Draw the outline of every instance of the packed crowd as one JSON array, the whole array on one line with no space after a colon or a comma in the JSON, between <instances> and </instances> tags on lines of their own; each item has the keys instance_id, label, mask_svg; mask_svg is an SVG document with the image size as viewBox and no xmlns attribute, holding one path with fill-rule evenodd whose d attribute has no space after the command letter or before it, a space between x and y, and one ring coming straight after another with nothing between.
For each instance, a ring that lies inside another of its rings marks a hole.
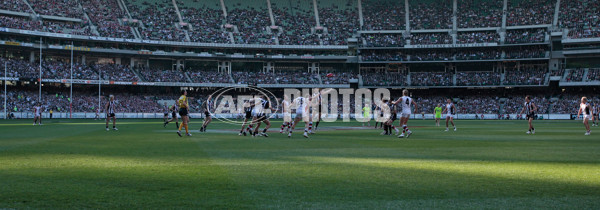
<instances>
[{"instance_id":1,"label":"packed crowd","mask_svg":"<svg viewBox=\"0 0 600 210\"><path fill-rule=\"evenodd\" d=\"M500 27L502 20L502 7L503 9L502 1L471 0L463 0L458 3L457 19L458 27L461 28L477 28L496 27Z\"/></svg>"},{"instance_id":2,"label":"packed crowd","mask_svg":"<svg viewBox=\"0 0 600 210\"><path fill-rule=\"evenodd\" d=\"M54 60L50 60L42 62L43 69L42 74L43 72L43 78L66 79L71 78L71 68L70 63L62 61ZM75 79L98 80L98 74L92 69L88 66L77 63L73 63L73 78Z\"/></svg>"},{"instance_id":3,"label":"packed crowd","mask_svg":"<svg viewBox=\"0 0 600 210\"><path fill-rule=\"evenodd\" d=\"M569 34L568 34L570 38L587 38L600 37L600 20L598 17L598 12L600 9L600 2L596 0L561 0L561 5L559 19L559 26L562 28L569 28Z\"/></svg>"},{"instance_id":4,"label":"packed crowd","mask_svg":"<svg viewBox=\"0 0 600 210\"><path fill-rule=\"evenodd\" d=\"M410 0L410 18L411 30L432 29L452 29L452 19L453 13L452 0L434 0L424 1L414 0Z\"/></svg>"},{"instance_id":5,"label":"packed crowd","mask_svg":"<svg viewBox=\"0 0 600 210\"><path fill-rule=\"evenodd\" d=\"M126 25L122 25L118 20L127 17L126 15L119 7L117 0L82 0L81 3L83 10L88 16L93 24L97 27L97 31L99 32L100 36L107 37L130 38L135 38L132 32L130 27Z\"/></svg>"},{"instance_id":6,"label":"packed crowd","mask_svg":"<svg viewBox=\"0 0 600 210\"><path fill-rule=\"evenodd\" d=\"M451 35L447 33L419 33L417 34L411 34L410 41L411 41L411 45L422 45L441 44L452 44L453 40Z\"/></svg>"},{"instance_id":7,"label":"packed crowd","mask_svg":"<svg viewBox=\"0 0 600 210\"><path fill-rule=\"evenodd\" d=\"M362 39L364 40L366 44L365 46L368 47L403 47L405 44L405 40L402 34L361 34Z\"/></svg>"},{"instance_id":8,"label":"packed crowd","mask_svg":"<svg viewBox=\"0 0 600 210\"><path fill-rule=\"evenodd\" d=\"M190 41L194 42L213 43L231 43L229 36L222 27L223 14L221 10L206 8L201 8L189 7L182 3L178 3L179 7L182 17L183 21L190 24L191 28L189 31Z\"/></svg>"},{"instance_id":9,"label":"packed crowd","mask_svg":"<svg viewBox=\"0 0 600 210\"><path fill-rule=\"evenodd\" d=\"M218 72L214 70L194 69L189 69L191 70L186 70L186 72L192 81L192 82L197 83L231 83L231 80L229 74L222 72Z\"/></svg>"},{"instance_id":10,"label":"packed crowd","mask_svg":"<svg viewBox=\"0 0 600 210\"><path fill-rule=\"evenodd\" d=\"M407 55L401 52L385 51L364 51L361 53L361 57L362 61L406 61L408 60Z\"/></svg>"},{"instance_id":11,"label":"packed crowd","mask_svg":"<svg viewBox=\"0 0 600 210\"><path fill-rule=\"evenodd\" d=\"M538 28L540 29L530 29L510 30L506 30L505 44L510 44L531 43L541 43L545 41L546 33L546 29L542 28Z\"/></svg>"},{"instance_id":12,"label":"packed crowd","mask_svg":"<svg viewBox=\"0 0 600 210\"><path fill-rule=\"evenodd\" d=\"M407 86L407 78L406 74L401 73L397 72L367 72L361 74L363 83L363 85L368 86Z\"/></svg>"},{"instance_id":13,"label":"packed crowd","mask_svg":"<svg viewBox=\"0 0 600 210\"><path fill-rule=\"evenodd\" d=\"M320 73L321 80L323 84L349 84L349 80L358 78L357 75L351 72L327 72L323 73L324 72Z\"/></svg>"},{"instance_id":14,"label":"packed crowd","mask_svg":"<svg viewBox=\"0 0 600 210\"><path fill-rule=\"evenodd\" d=\"M316 26L314 15L311 11L311 8L301 8L305 10L303 10L291 11L289 11L285 8L274 7L272 10L276 25L283 28L283 32L279 36L279 43L283 45L320 45L320 39L318 35L312 32L312 28Z\"/></svg>"},{"instance_id":15,"label":"packed crowd","mask_svg":"<svg viewBox=\"0 0 600 210\"><path fill-rule=\"evenodd\" d=\"M322 35L321 34L322 45L347 45L347 39L351 37L358 31L359 25L359 19L358 15L357 8L347 9L343 9L336 8L332 6L330 7L325 7L319 8L319 14L321 25L327 29L327 33Z\"/></svg>"},{"instance_id":16,"label":"packed crowd","mask_svg":"<svg viewBox=\"0 0 600 210\"><path fill-rule=\"evenodd\" d=\"M39 64L32 63L19 59L9 59L0 57L0 64L2 68L1 72L0 70L0 75L4 76L4 69L3 69L6 63L7 71L7 76L9 77L22 78L39 78Z\"/></svg>"},{"instance_id":17,"label":"packed crowd","mask_svg":"<svg viewBox=\"0 0 600 210\"><path fill-rule=\"evenodd\" d=\"M20 12L30 12L30 10L23 0L2 0L4 1L0 2L0 9L5 10Z\"/></svg>"},{"instance_id":18,"label":"packed crowd","mask_svg":"<svg viewBox=\"0 0 600 210\"><path fill-rule=\"evenodd\" d=\"M237 26L239 33L234 34L236 44L274 44L276 43L273 35L267 34L266 27L270 26L271 24L269 16L268 11L263 8L253 9L248 9L237 8L229 10L227 18L227 23Z\"/></svg>"},{"instance_id":19,"label":"packed crowd","mask_svg":"<svg viewBox=\"0 0 600 210\"><path fill-rule=\"evenodd\" d=\"M510 69L506 70L505 74L505 78L504 85L543 85L545 82L546 74L548 71L547 66L534 66L530 67L522 67L518 69Z\"/></svg>"},{"instance_id":20,"label":"packed crowd","mask_svg":"<svg viewBox=\"0 0 600 210\"><path fill-rule=\"evenodd\" d=\"M566 79L567 82L581 82L583 79L584 74L585 70L583 69L572 69L570 70L569 70L568 74L565 79Z\"/></svg>"},{"instance_id":21,"label":"packed crowd","mask_svg":"<svg viewBox=\"0 0 600 210\"><path fill-rule=\"evenodd\" d=\"M269 72L239 71L241 72L235 71L237 72L232 72L232 75L237 84L248 84L252 85L261 84L319 84L318 74L312 74L305 71L276 71L275 73Z\"/></svg>"},{"instance_id":22,"label":"packed crowd","mask_svg":"<svg viewBox=\"0 0 600 210\"><path fill-rule=\"evenodd\" d=\"M46 32L59 33L63 33L79 35L90 35L92 34L88 26L84 23L53 21L48 19L40 21L35 21L28 18L17 16L8 16L0 15L0 27L4 27L18 29L39 31Z\"/></svg>"},{"instance_id":23,"label":"packed crowd","mask_svg":"<svg viewBox=\"0 0 600 210\"><path fill-rule=\"evenodd\" d=\"M528 47L523 47L520 49L507 50L506 53L505 58L507 59L511 59L532 58L545 58L546 56L546 47L544 46L526 46Z\"/></svg>"},{"instance_id":24,"label":"packed crowd","mask_svg":"<svg viewBox=\"0 0 600 210\"><path fill-rule=\"evenodd\" d=\"M504 113L511 114L520 113L522 110L524 106L524 99L527 95L512 95L504 101L503 105L503 109ZM531 95L531 101L536 105L537 109L537 114L547 114L551 105L550 100L546 97L542 95Z\"/></svg>"},{"instance_id":25,"label":"packed crowd","mask_svg":"<svg viewBox=\"0 0 600 210\"><path fill-rule=\"evenodd\" d=\"M364 30L401 30L405 29L405 11L404 4L393 1L388 0L384 1L378 0L362 0L363 6Z\"/></svg>"},{"instance_id":26,"label":"packed crowd","mask_svg":"<svg viewBox=\"0 0 600 210\"><path fill-rule=\"evenodd\" d=\"M8 16L0 15L0 27L12 28L15 29L30 30L43 31L42 26L40 21L33 21L28 18L22 17L12 16Z\"/></svg>"},{"instance_id":27,"label":"packed crowd","mask_svg":"<svg viewBox=\"0 0 600 210\"><path fill-rule=\"evenodd\" d=\"M27 0L37 14L44 15L57 16L75 18L83 18L83 12L79 7L77 1L67 0Z\"/></svg>"},{"instance_id":28,"label":"packed crowd","mask_svg":"<svg viewBox=\"0 0 600 210\"><path fill-rule=\"evenodd\" d=\"M600 69L598 68L592 68L588 70L587 79L587 81L600 81Z\"/></svg>"},{"instance_id":29,"label":"packed crowd","mask_svg":"<svg viewBox=\"0 0 600 210\"><path fill-rule=\"evenodd\" d=\"M145 81L160 82L188 82L183 72L178 70L164 70L152 68L142 68L138 70L142 77L144 77Z\"/></svg>"},{"instance_id":30,"label":"packed crowd","mask_svg":"<svg viewBox=\"0 0 600 210\"><path fill-rule=\"evenodd\" d=\"M145 96L141 96L137 94L119 93L108 93L115 96L116 107L116 111L120 113L160 113L162 109L152 97ZM11 112L33 112L33 108L38 101L38 92L33 90L16 90L8 92L7 107ZM61 113L69 112L71 100L67 91L51 90L43 90L41 103L42 111L48 113L51 109L55 113ZM97 93L87 92L74 92L72 102L72 112L82 112L95 113L99 107L98 104L98 97ZM108 100L107 96L101 97L100 108L100 112L104 112L104 107ZM104 116L100 116L102 119Z\"/></svg>"},{"instance_id":31,"label":"packed crowd","mask_svg":"<svg viewBox=\"0 0 600 210\"><path fill-rule=\"evenodd\" d=\"M551 113L560 114L577 114L579 107L581 97L584 96L588 97L588 101L593 104L600 105L600 100L599 96L587 95L563 94L558 96L558 100L554 101L552 105L552 107L550 111Z\"/></svg>"},{"instance_id":32,"label":"packed crowd","mask_svg":"<svg viewBox=\"0 0 600 210\"><path fill-rule=\"evenodd\" d=\"M140 4L134 4L127 0L126 3L132 17L141 21L142 21L143 25L140 32L143 39L150 40L177 41L185 41L185 32L177 26L179 23L175 10L172 5L172 2L168 0L155 1L157 2L144 1Z\"/></svg>"},{"instance_id":33,"label":"packed crowd","mask_svg":"<svg viewBox=\"0 0 600 210\"><path fill-rule=\"evenodd\" d=\"M555 10L556 1L550 0L529 0L531 1L526 1L510 2L508 5L507 21L507 26L531 25L552 24L553 19Z\"/></svg>"},{"instance_id":34,"label":"packed crowd","mask_svg":"<svg viewBox=\"0 0 600 210\"><path fill-rule=\"evenodd\" d=\"M101 75L104 80L117 81L135 82L140 81L136 74L132 71L130 67L125 65L111 64L97 64L90 66L97 72Z\"/></svg>"},{"instance_id":35,"label":"packed crowd","mask_svg":"<svg viewBox=\"0 0 600 210\"><path fill-rule=\"evenodd\" d=\"M456 76L456 80L457 86L481 86L500 85L501 83L501 74L496 72L458 72Z\"/></svg>"},{"instance_id":36,"label":"packed crowd","mask_svg":"<svg viewBox=\"0 0 600 210\"><path fill-rule=\"evenodd\" d=\"M457 35L457 44L479 43L499 43L500 41L500 35L494 31L486 31L484 32L459 32Z\"/></svg>"},{"instance_id":37,"label":"packed crowd","mask_svg":"<svg viewBox=\"0 0 600 210\"><path fill-rule=\"evenodd\" d=\"M453 77L451 73L441 72L412 72L410 75L411 82L411 86L453 86L454 82L453 81Z\"/></svg>"}]
</instances>

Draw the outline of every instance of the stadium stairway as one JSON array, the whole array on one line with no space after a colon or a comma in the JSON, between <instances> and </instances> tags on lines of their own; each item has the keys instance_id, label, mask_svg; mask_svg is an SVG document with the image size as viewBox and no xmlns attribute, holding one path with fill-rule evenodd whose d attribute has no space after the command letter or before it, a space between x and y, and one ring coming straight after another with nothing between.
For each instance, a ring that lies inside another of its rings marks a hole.
<instances>
[{"instance_id":1,"label":"stadium stairway","mask_svg":"<svg viewBox=\"0 0 600 210\"><path fill-rule=\"evenodd\" d=\"M145 81L147 80L143 77L141 75L138 71L137 69L131 68L130 69L136 76L137 77L141 80L140 81L144 82L148 82L149 81Z\"/></svg>"},{"instance_id":2,"label":"stadium stairway","mask_svg":"<svg viewBox=\"0 0 600 210\"><path fill-rule=\"evenodd\" d=\"M192 79L191 78L188 73L189 72L183 72L186 79L189 83L193 83Z\"/></svg>"},{"instance_id":3,"label":"stadium stairway","mask_svg":"<svg viewBox=\"0 0 600 210\"><path fill-rule=\"evenodd\" d=\"M323 84L322 79L320 74L316 74L317 79L320 85L321 84L322 85Z\"/></svg>"},{"instance_id":4,"label":"stadium stairway","mask_svg":"<svg viewBox=\"0 0 600 210\"><path fill-rule=\"evenodd\" d=\"M583 77L582 80L583 82L587 82L588 79L586 78L588 78L589 68L585 68L584 71Z\"/></svg>"},{"instance_id":5,"label":"stadium stairway","mask_svg":"<svg viewBox=\"0 0 600 210\"><path fill-rule=\"evenodd\" d=\"M89 17L89 16L85 10L81 9L83 13L84 19L87 20L88 24L88 25L90 28L90 30L94 35L99 36L100 36L99 31L98 33L97 27ZM83 8L80 1L77 1L79 7L82 8ZM119 23L121 23L120 21L119 19Z\"/></svg>"},{"instance_id":6,"label":"stadium stairway","mask_svg":"<svg viewBox=\"0 0 600 210\"><path fill-rule=\"evenodd\" d=\"M23 1L28 7L32 14L34 14L35 16L39 16L38 15L30 4L27 0L23 0Z\"/></svg>"}]
</instances>

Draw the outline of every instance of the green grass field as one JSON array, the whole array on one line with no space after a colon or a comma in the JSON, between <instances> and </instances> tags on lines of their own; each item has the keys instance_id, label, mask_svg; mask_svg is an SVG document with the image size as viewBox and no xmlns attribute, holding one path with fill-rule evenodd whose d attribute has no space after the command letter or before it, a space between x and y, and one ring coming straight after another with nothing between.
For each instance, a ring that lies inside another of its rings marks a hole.
<instances>
[{"instance_id":1,"label":"green grass field","mask_svg":"<svg viewBox=\"0 0 600 210\"><path fill-rule=\"evenodd\" d=\"M593 127L592 136L584 136L584 128L580 121L536 121L536 135L526 135L526 121L457 121L458 132L444 132L431 121L413 120L409 122L415 134L408 139L399 139L392 136L379 136L380 130L347 129L360 123L321 123L320 130L309 139L303 139L299 130L292 139L278 133L280 122L276 122L269 138L237 136L237 127L216 122L210 125L207 133L197 133L201 121L195 118L191 126L195 131L194 136L181 138L175 134L175 126L162 127L161 120L119 120L118 125L119 131L105 131L102 122L91 120L46 120L44 126L31 126L31 120L0 120L0 208L91 208L112 209L153 208L308 209L363 209L448 208L471 209L491 208L516 209L552 208L567 209L600 209L600 129Z\"/></svg>"}]
</instances>

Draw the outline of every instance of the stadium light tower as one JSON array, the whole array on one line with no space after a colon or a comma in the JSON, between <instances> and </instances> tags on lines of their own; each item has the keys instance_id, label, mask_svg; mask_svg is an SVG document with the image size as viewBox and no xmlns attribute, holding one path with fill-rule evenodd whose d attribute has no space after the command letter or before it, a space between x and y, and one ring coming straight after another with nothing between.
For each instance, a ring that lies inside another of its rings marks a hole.
<instances>
[{"instance_id":1,"label":"stadium light tower","mask_svg":"<svg viewBox=\"0 0 600 210\"><path fill-rule=\"evenodd\" d=\"M4 78L5 76L4 83L5 96L4 99L4 119L7 119L7 78L7 62L5 59L5 67Z\"/></svg>"},{"instance_id":2,"label":"stadium light tower","mask_svg":"<svg viewBox=\"0 0 600 210\"><path fill-rule=\"evenodd\" d=\"M41 36L40 38L40 49L39 60L40 58L39 65L39 94L39 98L38 102L41 103L41 98L42 80L42 43L43 41Z\"/></svg>"},{"instance_id":3,"label":"stadium light tower","mask_svg":"<svg viewBox=\"0 0 600 210\"><path fill-rule=\"evenodd\" d=\"M71 47L71 61L70 66L71 64L70 75L70 95L69 99L70 105L69 103L70 113L70 120L72 117L72 105L73 97L72 93L73 86L72 88L73 82L73 51L74 45L73 47L73 42L72 40Z\"/></svg>"}]
</instances>

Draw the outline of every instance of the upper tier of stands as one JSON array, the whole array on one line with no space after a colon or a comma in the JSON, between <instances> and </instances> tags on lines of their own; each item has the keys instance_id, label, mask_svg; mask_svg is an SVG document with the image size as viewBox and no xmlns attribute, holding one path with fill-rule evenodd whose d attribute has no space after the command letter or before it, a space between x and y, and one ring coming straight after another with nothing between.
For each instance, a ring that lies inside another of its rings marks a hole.
<instances>
[{"instance_id":1,"label":"upper tier of stands","mask_svg":"<svg viewBox=\"0 0 600 210\"><path fill-rule=\"evenodd\" d=\"M455 12L452 0L407 0L409 15L403 1L379 0L362 0L362 27L360 19L358 0L318 0L315 6L311 0L270 0L271 11L266 0L253 1L233 0L106 0L83 0L79 1L63 0L7 0L0 3L0 9L21 13L0 12L0 27L4 27L49 32L110 37L189 42L283 45L346 45L348 38L357 37L360 30L394 30L453 29L453 15L456 15L456 29L473 28L502 27L502 1L484 0L472 0L458 1ZM600 37L600 20L598 16L600 2L592 0L561 0L558 8L557 27L569 29L568 37L573 38ZM525 1L509 0L506 9L506 26L542 25L547 26L554 23L557 0L537 0ZM518 32L509 33L510 28L507 32L507 43L516 43L539 42L548 31L541 29L531 29L522 33ZM498 42L498 34L490 35L491 32L482 32L486 42ZM456 40L462 44L464 39L477 41L480 36L472 38L462 36L459 32Z\"/></svg>"}]
</instances>

